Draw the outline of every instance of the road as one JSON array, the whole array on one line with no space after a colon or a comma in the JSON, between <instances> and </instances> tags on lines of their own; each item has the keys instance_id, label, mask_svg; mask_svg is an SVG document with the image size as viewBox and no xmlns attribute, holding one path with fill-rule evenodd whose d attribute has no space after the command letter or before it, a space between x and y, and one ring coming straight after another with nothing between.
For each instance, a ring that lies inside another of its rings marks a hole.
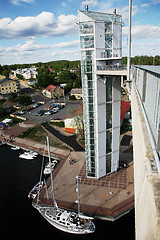
<instances>
[{"instance_id":1,"label":"road","mask_svg":"<svg viewBox=\"0 0 160 240\"><path fill-rule=\"evenodd\" d=\"M56 137L68 145L74 149L74 151L84 151L84 148L80 145L77 143L76 138L75 136L66 136L62 134L57 130L49 125L49 124L45 122L45 123L40 124L44 127L51 133Z\"/></svg>"}]
</instances>

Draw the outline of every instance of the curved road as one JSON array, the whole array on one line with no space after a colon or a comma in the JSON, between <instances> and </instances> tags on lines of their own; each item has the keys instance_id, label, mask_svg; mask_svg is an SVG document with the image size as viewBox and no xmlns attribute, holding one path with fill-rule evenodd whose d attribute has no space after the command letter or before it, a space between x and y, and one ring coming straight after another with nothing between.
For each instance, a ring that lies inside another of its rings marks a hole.
<instances>
[{"instance_id":1,"label":"curved road","mask_svg":"<svg viewBox=\"0 0 160 240\"><path fill-rule=\"evenodd\" d=\"M80 145L77 143L75 136L66 136L60 133L59 131L52 127L46 122L45 123L41 123L41 125L45 128L52 134L59 139L71 147L76 151L84 151L84 148Z\"/></svg>"}]
</instances>

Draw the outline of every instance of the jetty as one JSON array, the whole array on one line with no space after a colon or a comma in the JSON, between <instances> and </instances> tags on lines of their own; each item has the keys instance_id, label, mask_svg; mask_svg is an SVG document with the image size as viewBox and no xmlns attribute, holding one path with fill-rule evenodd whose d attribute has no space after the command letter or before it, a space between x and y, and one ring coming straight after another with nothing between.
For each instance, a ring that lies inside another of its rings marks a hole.
<instances>
[{"instance_id":1,"label":"jetty","mask_svg":"<svg viewBox=\"0 0 160 240\"><path fill-rule=\"evenodd\" d=\"M75 203L76 197L76 175L81 176L80 187L80 195L81 211L86 214L100 219L112 221L116 220L134 208L134 198L133 165L133 161L131 161L126 169L122 169L118 171L99 179L86 178L85 152L71 152L69 156L64 160L60 162L58 166L53 173L53 176L55 188L55 194L56 200L59 206L68 209L72 209L77 210L77 204ZM52 197L50 193L51 189L50 179L48 179L47 184L47 193L46 188L41 191L39 199L41 204L48 205L53 204ZM121 155L122 159L128 157L128 154ZM75 160L71 163L71 160Z\"/></svg>"}]
</instances>

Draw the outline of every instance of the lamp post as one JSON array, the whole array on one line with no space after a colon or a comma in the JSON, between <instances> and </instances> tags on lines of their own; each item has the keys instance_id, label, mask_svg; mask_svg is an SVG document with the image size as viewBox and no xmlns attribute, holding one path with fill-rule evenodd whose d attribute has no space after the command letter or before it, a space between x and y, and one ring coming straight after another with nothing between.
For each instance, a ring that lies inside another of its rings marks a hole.
<instances>
[{"instance_id":1,"label":"lamp post","mask_svg":"<svg viewBox=\"0 0 160 240\"><path fill-rule=\"evenodd\" d=\"M128 47L127 62L127 79L126 84L127 90L130 94L130 80L131 82L130 77L130 65L131 49L131 22L132 6L132 0L129 0L129 14L128 29Z\"/></svg>"},{"instance_id":2,"label":"lamp post","mask_svg":"<svg viewBox=\"0 0 160 240\"><path fill-rule=\"evenodd\" d=\"M111 190L109 193L111 196L111 208L112 210L112 206L113 202L112 203L113 197L113 192Z\"/></svg>"}]
</instances>

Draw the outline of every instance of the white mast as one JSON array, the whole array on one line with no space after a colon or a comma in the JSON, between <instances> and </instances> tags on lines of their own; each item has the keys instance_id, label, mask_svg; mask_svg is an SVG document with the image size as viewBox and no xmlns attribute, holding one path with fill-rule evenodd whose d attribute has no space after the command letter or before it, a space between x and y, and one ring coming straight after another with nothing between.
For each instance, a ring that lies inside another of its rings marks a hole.
<instances>
[{"instance_id":1,"label":"white mast","mask_svg":"<svg viewBox=\"0 0 160 240\"><path fill-rule=\"evenodd\" d=\"M80 214L80 203L79 190L79 180L81 180L81 177L80 176L76 176L77 182L77 186L76 190L77 194L77 198L78 198L76 202L78 205L78 214Z\"/></svg>"},{"instance_id":2,"label":"white mast","mask_svg":"<svg viewBox=\"0 0 160 240\"><path fill-rule=\"evenodd\" d=\"M129 0L129 14L128 29L128 47L127 62L127 79L126 86L129 93L130 91L130 80L131 82L130 77L130 65L131 49L131 22L132 6L132 0Z\"/></svg>"},{"instance_id":3,"label":"white mast","mask_svg":"<svg viewBox=\"0 0 160 240\"><path fill-rule=\"evenodd\" d=\"M51 176L51 182L52 190L54 205L57 209L58 208L55 198L54 188L53 181L52 171L51 164L50 150L49 141L49 137L48 136L46 137L47 139L48 153L49 161Z\"/></svg>"}]
</instances>

